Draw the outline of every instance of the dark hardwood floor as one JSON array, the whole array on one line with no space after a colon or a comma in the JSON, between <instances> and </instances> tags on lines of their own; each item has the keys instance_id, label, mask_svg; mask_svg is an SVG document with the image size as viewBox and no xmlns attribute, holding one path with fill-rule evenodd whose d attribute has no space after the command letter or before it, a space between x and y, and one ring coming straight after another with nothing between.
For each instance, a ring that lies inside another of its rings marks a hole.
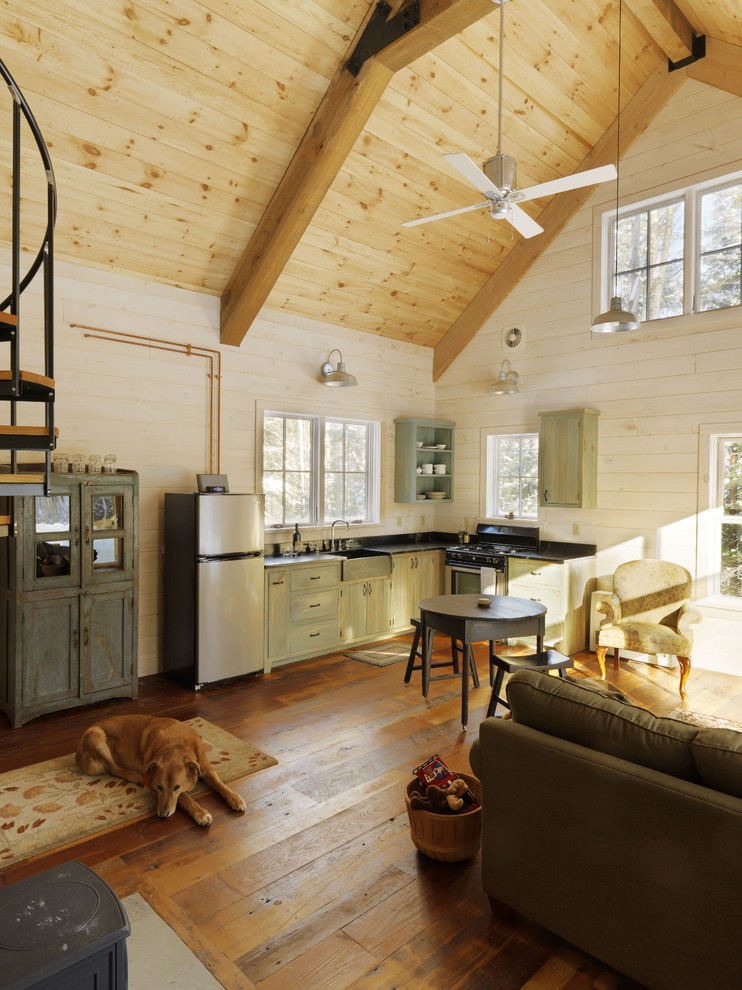
<instances>
[{"instance_id":1,"label":"dark hardwood floor","mask_svg":"<svg viewBox=\"0 0 742 990\"><path fill-rule=\"evenodd\" d=\"M526 920L507 921L492 914L479 882L479 857L458 865L433 862L417 852L410 839L403 792L415 766L437 752L454 768L468 770L468 752L489 701L484 653L478 659L483 686L470 695L470 726L462 733L458 681L434 681L429 703L420 696L419 672L408 687L403 684L404 663L381 669L336 654L292 665L234 684L190 692L159 676L142 680L138 701L120 701L38 719L15 731L0 715L0 772L73 751L83 729L106 713L142 712L188 718L199 714L278 758L278 765L232 784L247 800L247 814L235 815L212 793L202 801L215 817L211 828L200 829L180 811L169 820L150 818L4 870L0 883L8 883L74 857L98 871L122 897L139 891L228 990L286 990L456 988L463 990L636 990L636 985ZM629 662L608 679L637 702L663 715L679 705L676 671ZM685 707L742 721L742 678L693 670ZM578 655L576 676L597 676L595 656L588 653Z\"/></svg>"}]
</instances>

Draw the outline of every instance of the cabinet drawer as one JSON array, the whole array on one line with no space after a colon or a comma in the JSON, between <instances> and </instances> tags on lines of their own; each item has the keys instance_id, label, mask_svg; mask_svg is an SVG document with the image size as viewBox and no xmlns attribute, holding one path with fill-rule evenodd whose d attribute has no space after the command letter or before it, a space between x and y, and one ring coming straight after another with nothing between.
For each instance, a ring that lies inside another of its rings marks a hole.
<instances>
[{"instance_id":1,"label":"cabinet drawer","mask_svg":"<svg viewBox=\"0 0 742 990\"><path fill-rule=\"evenodd\" d=\"M535 601L544 605L547 610L547 622L554 621L561 621L564 615L563 597L561 592L547 587L539 587L529 581L510 581L508 585L508 595Z\"/></svg>"},{"instance_id":2,"label":"cabinet drawer","mask_svg":"<svg viewBox=\"0 0 742 990\"><path fill-rule=\"evenodd\" d=\"M531 586L548 587L558 591L562 591L564 579L564 563L530 560L520 560L511 558L508 562L508 587L517 582L528 582Z\"/></svg>"},{"instance_id":3,"label":"cabinet drawer","mask_svg":"<svg viewBox=\"0 0 742 990\"><path fill-rule=\"evenodd\" d=\"M290 570L290 587L292 592L331 588L336 586L338 582L338 565L333 563L323 566Z\"/></svg>"},{"instance_id":4,"label":"cabinet drawer","mask_svg":"<svg viewBox=\"0 0 742 990\"><path fill-rule=\"evenodd\" d=\"M337 619L331 619L323 622L301 623L290 627L289 634L289 654L311 652L319 653L326 649L331 649L337 646L339 639L339 629Z\"/></svg>"},{"instance_id":5,"label":"cabinet drawer","mask_svg":"<svg viewBox=\"0 0 742 990\"><path fill-rule=\"evenodd\" d=\"M290 606L290 620L292 624L298 622L338 615L339 594L338 589L326 591L310 592L292 595Z\"/></svg>"}]
</instances>

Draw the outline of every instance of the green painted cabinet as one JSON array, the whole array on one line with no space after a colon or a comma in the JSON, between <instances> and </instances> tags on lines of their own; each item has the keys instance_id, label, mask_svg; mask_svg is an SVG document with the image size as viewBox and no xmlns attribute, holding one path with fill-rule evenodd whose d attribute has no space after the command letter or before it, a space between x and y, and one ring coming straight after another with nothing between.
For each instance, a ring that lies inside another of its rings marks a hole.
<instances>
[{"instance_id":1,"label":"green painted cabinet","mask_svg":"<svg viewBox=\"0 0 742 990\"><path fill-rule=\"evenodd\" d=\"M539 450L539 505L574 508L594 508L597 503L597 473L598 411L591 408L540 413Z\"/></svg>"},{"instance_id":2,"label":"green painted cabinet","mask_svg":"<svg viewBox=\"0 0 742 990\"><path fill-rule=\"evenodd\" d=\"M137 576L138 530L138 478L135 472L120 471L113 475L53 475L50 496L27 496L4 500L3 511L13 517L9 537L0 541L0 706L15 727L44 713L116 697L135 697L137 692L136 654L138 611Z\"/></svg>"},{"instance_id":3,"label":"green painted cabinet","mask_svg":"<svg viewBox=\"0 0 742 990\"><path fill-rule=\"evenodd\" d=\"M327 652L337 647L340 642L340 590L340 561L318 561L314 563L293 563L283 566L270 565L265 568L265 640L266 644L264 670L268 673L274 663L297 660Z\"/></svg>"},{"instance_id":4,"label":"green painted cabinet","mask_svg":"<svg viewBox=\"0 0 742 990\"><path fill-rule=\"evenodd\" d=\"M454 423L450 421L404 418L395 419L395 501L401 503L427 500L440 501L452 501L454 494Z\"/></svg>"},{"instance_id":5,"label":"green painted cabinet","mask_svg":"<svg viewBox=\"0 0 742 990\"><path fill-rule=\"evenodd\" d=\"M418 605L421 600L443 594L443 552L438 549L418 552L400 552L392 554L392 627L396 630L407 630L411 628L410 623L411 618L420 618Z\"/></svg>"},{"instance_id":6,"label":"green painted cabinet","mask_svg":"<svg viewBox=\"0 0 742 990\"><path fill-rule=\"evenodd\" d=\"M376 577L359 581L341 581L341 633L343 644L347 645L389 634L391 621L390 613L391 605L391 579L387 577Z\"/></svg>"}]
</instances>

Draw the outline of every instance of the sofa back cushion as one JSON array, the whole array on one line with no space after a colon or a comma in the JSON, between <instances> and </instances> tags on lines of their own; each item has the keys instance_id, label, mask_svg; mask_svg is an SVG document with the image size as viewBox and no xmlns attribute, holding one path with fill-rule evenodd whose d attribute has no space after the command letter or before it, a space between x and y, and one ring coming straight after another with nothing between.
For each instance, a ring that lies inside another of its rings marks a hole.
<instances>
[{"instance_id":1,"label":"sofa back cushion","mask_svg":"<svg viewBox=\"0 0 742 990\"><path fill-rule=\"evenodd\" d=\"M513 719L540 731L603 753L690 781L702 781L693 758L692 743L700 731L698 727L670 718L662 718L631 704L617 691L605 688L605 684L593 680L563 679L549 676L538 670L523 670L512 673L507 686L507 696Z\"/></svg>"},{"instance_id":2,"label":"sofa back cushion","mask_svg":"<svg viewBox=\"0 0 742 990\"><path fill-rule=\"evenodd\" d=\"M692 744L692 751L702 784L730 795L742 798L742 732L725 728L701 728Z\"/></svg>"}]
</instances>

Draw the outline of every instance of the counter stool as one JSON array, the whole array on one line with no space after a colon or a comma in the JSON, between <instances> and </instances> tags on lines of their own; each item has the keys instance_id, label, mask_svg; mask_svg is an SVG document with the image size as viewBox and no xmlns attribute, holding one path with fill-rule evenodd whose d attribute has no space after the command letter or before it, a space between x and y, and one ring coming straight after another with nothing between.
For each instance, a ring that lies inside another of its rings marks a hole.
<instances>
[{"instance_id":1,"label":"counter stool","mask_svg":"<svg viewBox=\"0 0 742 990\"><path fill-rule=\"evenodd\" d=\"M500 696L504 674L523 669L541 669L547 672L551 670L557 670L560 677L565 678L565 669L574 667L573 659L553 649L549 649L535 654L516 656L507 656L490 653L490 682L492 683L494 668L498 669L494 678L494 684L487 712L486 717L494 716L498 702L509 709L510 707L505 698Z\"/></svg>"},{"instance_id":2,"label":"counter stool","mask_svg":"<svg viewBox=\"0 0 742 990\"><path fill-rule=\"evenodd\" d=\"M410 682L412 671L423 670L423 651L421 642L422 624L419 619L412 618L410 622L415 630L404 678L405 684ZM462 646L456 641L451 639L451 660L434 662L430 662L429 668L452 668L452 673L427 678L429 680L437 680L450 678L459 675L459 655L462 651ZM473 655L470 650L469 662L473 680L475 687L479 687L479 678ZM428 656L432 656L432 646L434 630L428 629ZM415 664L416 659L420 660L420 664Z\"/></svg>"}]
</instances>

